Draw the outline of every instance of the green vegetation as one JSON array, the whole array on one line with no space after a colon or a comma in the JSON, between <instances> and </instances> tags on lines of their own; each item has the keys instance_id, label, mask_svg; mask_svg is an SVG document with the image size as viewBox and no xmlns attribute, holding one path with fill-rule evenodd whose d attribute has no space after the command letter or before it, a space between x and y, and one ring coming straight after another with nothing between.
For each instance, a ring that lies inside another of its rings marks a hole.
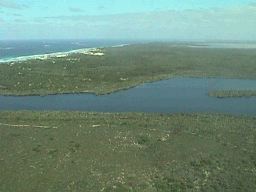
<instances>
[{"instance_id":1,"label":"green vegetation","mask_svg":"<svg viewBox=\"0 0 256 192\"><path fill-rule=\"evenodd\" d=\"M200 114L179 114L171 115L132 113L113 114L103 113L53 112L0 112L0 192L19 192L82 191L157 192L184 191L250 191L254 192L256 188L256 117L239 117L222 115Z\"/></svg>"},{"instance_id":2,"label":"green vegetation","mask_svg":"<svg viewBox=\"0 0 256 192\"><path fill-rule=\"evenodd\" d=\"M217 91L213 91L209 92L209 96L221 98L236 97L255 97L256 95L256 90L215 90Z\"/></svg>"},{"instance_id":3,"label":"green vegetation","mask_svg":"<svg viewBox=\"0 0 256 192\"><path fill-rule=\"evenodd\" d=\"M103 94L131 87L146 82L169 78L176 76L203 77L216 77L256 79L256 67L255 63L256 57L256 50L230 49L217 49L191 48L179 46L174 46L170 44L157 44L133 45L122 47L101 49L106 54L103 56L96 56L80 54L75 54L62 58L53 58L45 60L36 59L21 62L5 64L0 64L0 94L7 95L40 95L61 93L93 92L97 94Z\"/></svg>"}]
</instances>

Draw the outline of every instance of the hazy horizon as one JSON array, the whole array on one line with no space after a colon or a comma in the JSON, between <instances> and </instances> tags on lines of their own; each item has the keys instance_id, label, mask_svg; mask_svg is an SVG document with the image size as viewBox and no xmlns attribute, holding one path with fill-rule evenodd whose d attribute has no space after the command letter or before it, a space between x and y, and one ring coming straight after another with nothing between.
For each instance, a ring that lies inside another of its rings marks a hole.
<instances>
[{"instance_id":1,"label":"hazy horizon","mask_svg":"<svg viewBox=\"0 0 256 192\"><path fill-rule=\"evenodd\" d=\"M0 0L0 40L68 40L101 39L118 40L122 39L126 40L169 41L256 41L256 0L229 0L218 2L211 0L206 1L200 0L189 0L185 2L174 0L170 1L166 0L123 0L122 2L115 0L83 0L66 1L58 0L54 1L46 0L40 0L36 1L28 0Z\"/></svg>"}]
</instances>

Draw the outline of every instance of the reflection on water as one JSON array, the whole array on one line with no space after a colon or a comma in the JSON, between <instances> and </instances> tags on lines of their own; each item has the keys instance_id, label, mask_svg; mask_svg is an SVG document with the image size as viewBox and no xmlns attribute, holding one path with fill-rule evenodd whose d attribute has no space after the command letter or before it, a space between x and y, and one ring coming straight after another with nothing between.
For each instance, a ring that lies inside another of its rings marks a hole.
<instances>
[{"instance_id":1,"label":"reflection on water","mask_svg":"<svg viewBox=\"0 0 256 192\"><path fill-rule=\"evenodd\" d=\"M248 98L232 98L220 99L208 96L208 91L222 89L252 89L256 90L256 80L221 79L213 78L209 79L205 78L175 78L173 79L160 81L152 83L147 83L131 89L113 93L108 95L97 96L92 94L67 94L63 95L37 96L15 97L9 96L0 96L0 110L67 110L84 111L107 112L161 112L165 113L180 112L215 112L235 114L256 115L256 97Z\"/></svg>"},{"instance_id":2,"label":"reflection on water","mask_svg":"<svg viewBox=\"0 0 256 192\"><path fill-rule=\"evenodd\" d=\"M189 47L194 48L217 48L234 49L256 49L256 43L197 43L193 44L187 46Z\"/></svg>"}]
</instances>

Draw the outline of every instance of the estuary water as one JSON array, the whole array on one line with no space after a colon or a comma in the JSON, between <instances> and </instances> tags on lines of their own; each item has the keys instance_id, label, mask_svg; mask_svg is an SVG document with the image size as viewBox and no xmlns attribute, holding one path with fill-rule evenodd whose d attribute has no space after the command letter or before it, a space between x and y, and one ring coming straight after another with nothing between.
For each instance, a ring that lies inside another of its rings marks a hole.
<instances>
[{"instance_id":1,"label":"estuary water","mask_svg":"<svg viewBox=\"0 0 256 192\"><path fill-rule=\"evenodd\" d=\"M256 97L246 98L228 98L222 99L208 96L208 91L224 89L245 89L256 90L256 80L220 79L222 78L175 78L151 83L146 83L133 88L105 95L97 96L93 94L68 94L60 95L38 96L24 96L20 97L10 96L0 96L0 110L38 110L42 111L47 110L76 111L105 112L156 112L165 113L188 112L212 112L233 114L256 115Z\"/></svg>"}]
</instances>

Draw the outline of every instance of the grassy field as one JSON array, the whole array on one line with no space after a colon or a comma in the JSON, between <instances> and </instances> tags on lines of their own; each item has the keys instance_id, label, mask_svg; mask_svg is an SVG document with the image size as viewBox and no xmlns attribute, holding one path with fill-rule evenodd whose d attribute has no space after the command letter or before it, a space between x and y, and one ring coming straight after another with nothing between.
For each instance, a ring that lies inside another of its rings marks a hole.
<instances>
[{"instance_id":1,"label":"grassy field","mask_svg":"<svg viewBox=\"0 0 256 192\"><path fill-rule=\"evenodd\" d=\"M256 50L222 49L208 49L200 48L176 47L170 44L147 44L143 45L133 45L115 48L105 48L101 50L106 54L103 56L92 56L80 54L71 55L65 58L53 58L46 60L33 60L25 61L15 64L0 64L0 94L5 95L41 95L61 93L93 92L97 94L103 94L127 88L143 83L177 76L192 77L216 77L237 78L256 79L256 67L255 63L256 57Z\"/></svg>"},{"instance_id":2,"label":"grassy field","mask_svg":"<svg viewBox=\"0 0 256 192\"><path fill-rule=\"evenodd\" d=\"M209 96L221 98L239 97L256 97L256 90L216 90L218 91L213 91L209 92Z\"/></svg>"},{"instance_id":3,"label":"grassy field","mask_svg":"<svg viewBox=\"0 0 256 192\"><path fill-rule=\"evenodd\" d=\"M200 114L178 114L170 115L133 113L111 114L106 113L50 112L0 112L0 192L45 192L70 191L74 192L91 191L143 192L198 191L240 191L254 192L256 188L256 117L239 117L222 115Z\"/></svg>"}]
</instances>

